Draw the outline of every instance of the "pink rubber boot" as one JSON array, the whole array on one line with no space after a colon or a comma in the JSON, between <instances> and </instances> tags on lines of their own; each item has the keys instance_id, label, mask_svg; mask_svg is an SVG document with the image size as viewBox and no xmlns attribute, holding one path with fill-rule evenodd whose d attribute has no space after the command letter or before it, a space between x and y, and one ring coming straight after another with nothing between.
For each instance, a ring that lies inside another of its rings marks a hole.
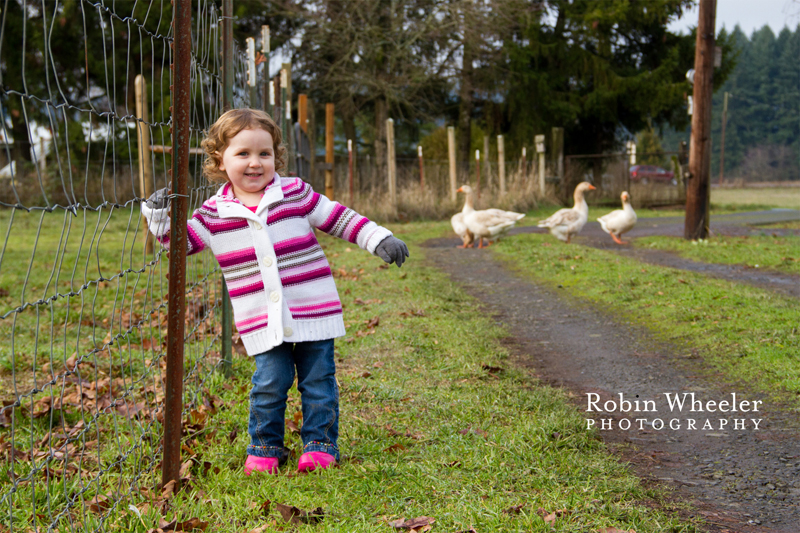
<instances>
[{"instance_id":1,"label":"pink rubber boot","mask_svg":"<svg viewBox=\"0 0 800 533\"><path fill-rule=\"evenodd\" d=\"M248 455L245 464L244 471L245 475L250 476L252 472L266 472L270 474L276 474L278 470L279 462L278 458L269 457L269 458Z\"/></svg>"},{"instance_id":2,"label":"pink rubber boot","mask_svg":"<svg viewBox=\"0 0 800 533\"><path fill-rule=\"evenodd\" d=\"M300 458L298 464L298 472L309 472L314 470L318 467L322 469L338 465L334 457L328 453L316 451L317 452L308 452L303 454Z\"/></svg>"}]
</instances>

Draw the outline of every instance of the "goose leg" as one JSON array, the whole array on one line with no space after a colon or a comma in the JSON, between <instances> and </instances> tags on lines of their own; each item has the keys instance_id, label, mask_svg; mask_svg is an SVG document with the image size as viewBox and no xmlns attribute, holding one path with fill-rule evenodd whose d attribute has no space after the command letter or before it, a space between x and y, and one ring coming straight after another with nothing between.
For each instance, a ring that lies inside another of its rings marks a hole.
<instances>
[{"instance_id":1,"label":"goose leg","mask_svg":"<svg viewBox=\"0 0 800 533\"><path fill-rule=\"evenodd\" d=\"M618 236L612 233L610 233L610 234L614 241L618 244L625 244L624 242L620 240Z\"/></svg>"}]
</instances>

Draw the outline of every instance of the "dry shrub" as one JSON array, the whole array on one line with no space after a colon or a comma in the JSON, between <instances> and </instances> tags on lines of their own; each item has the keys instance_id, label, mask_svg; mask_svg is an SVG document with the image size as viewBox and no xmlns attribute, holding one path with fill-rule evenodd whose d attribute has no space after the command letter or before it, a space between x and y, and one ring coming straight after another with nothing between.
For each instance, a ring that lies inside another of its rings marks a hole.
<instances>
[{"instance_id":1,"label":"dry shrub","mask_svg":"<svg viewBox=\"0 0 800 533\"><path fill-rule=\"evenodd\" d=\"M397 194L397 210L391 204L388 193L384 188L373 188L370 192L359 194L350 202L346 193L340 200L368 218L381 222L401 222L427 220L441 220L448 219L463 208L465 196L459 192L454 202L451 197L448 186L444 187L437 183L425 185L424 189L417 183L407 181L399 186ZM480 198L476 202L475 209L497 208L521 212L525 212L537 206L541 200L532 179L523 181L521 173L512 173L508 176L506 195L501 195L495 179L490 191L483 183ZM461 180L458 185L466 183L469 180ZM548 199L550 203L555 199ZM474 188L475 184L469 183Z\"/></svg>"}]
</instances>

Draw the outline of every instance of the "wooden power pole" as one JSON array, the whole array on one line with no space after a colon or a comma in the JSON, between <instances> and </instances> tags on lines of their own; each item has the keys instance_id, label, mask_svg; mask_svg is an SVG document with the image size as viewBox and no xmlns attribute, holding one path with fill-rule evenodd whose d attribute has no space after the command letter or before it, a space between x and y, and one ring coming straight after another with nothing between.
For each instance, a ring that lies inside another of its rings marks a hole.
<instances>
[{"instance_id":1,"label":"wooden power pole","mask_svg":"<svg viewBox=\"0 0 800 533\"><path fill-rule=\"evenodd\" d=\"M686 190L686 207L684 237L690 240L704 239L708 236L709 220L711 133L711 118L715 45L715 26L716 0L700 0L695 57L695 70L693 90L693 108L689 165L689 177Z\"/></svg>"}]
</instances>

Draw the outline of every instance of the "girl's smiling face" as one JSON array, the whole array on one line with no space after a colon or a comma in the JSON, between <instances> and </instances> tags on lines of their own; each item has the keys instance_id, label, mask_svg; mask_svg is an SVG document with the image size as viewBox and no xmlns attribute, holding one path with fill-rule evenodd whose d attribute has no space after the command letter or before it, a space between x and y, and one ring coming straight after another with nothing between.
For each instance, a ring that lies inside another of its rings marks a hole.
<instances>
[{"instance_id":1,"label":"girl's smiling face","mask_svg":"<svg viewBox=\"0 0 800 533\"><path fill-rule=\"evenodd\" d=\"M222 154L222 160L219 165L219 169L226 172L228 179L232 185L235 196L247 206L258 205L263 191L272 180L275 172L275 165L273 139L270 133L263 129L244 129L232 138Z\"/></svg>"}]
</instances>

